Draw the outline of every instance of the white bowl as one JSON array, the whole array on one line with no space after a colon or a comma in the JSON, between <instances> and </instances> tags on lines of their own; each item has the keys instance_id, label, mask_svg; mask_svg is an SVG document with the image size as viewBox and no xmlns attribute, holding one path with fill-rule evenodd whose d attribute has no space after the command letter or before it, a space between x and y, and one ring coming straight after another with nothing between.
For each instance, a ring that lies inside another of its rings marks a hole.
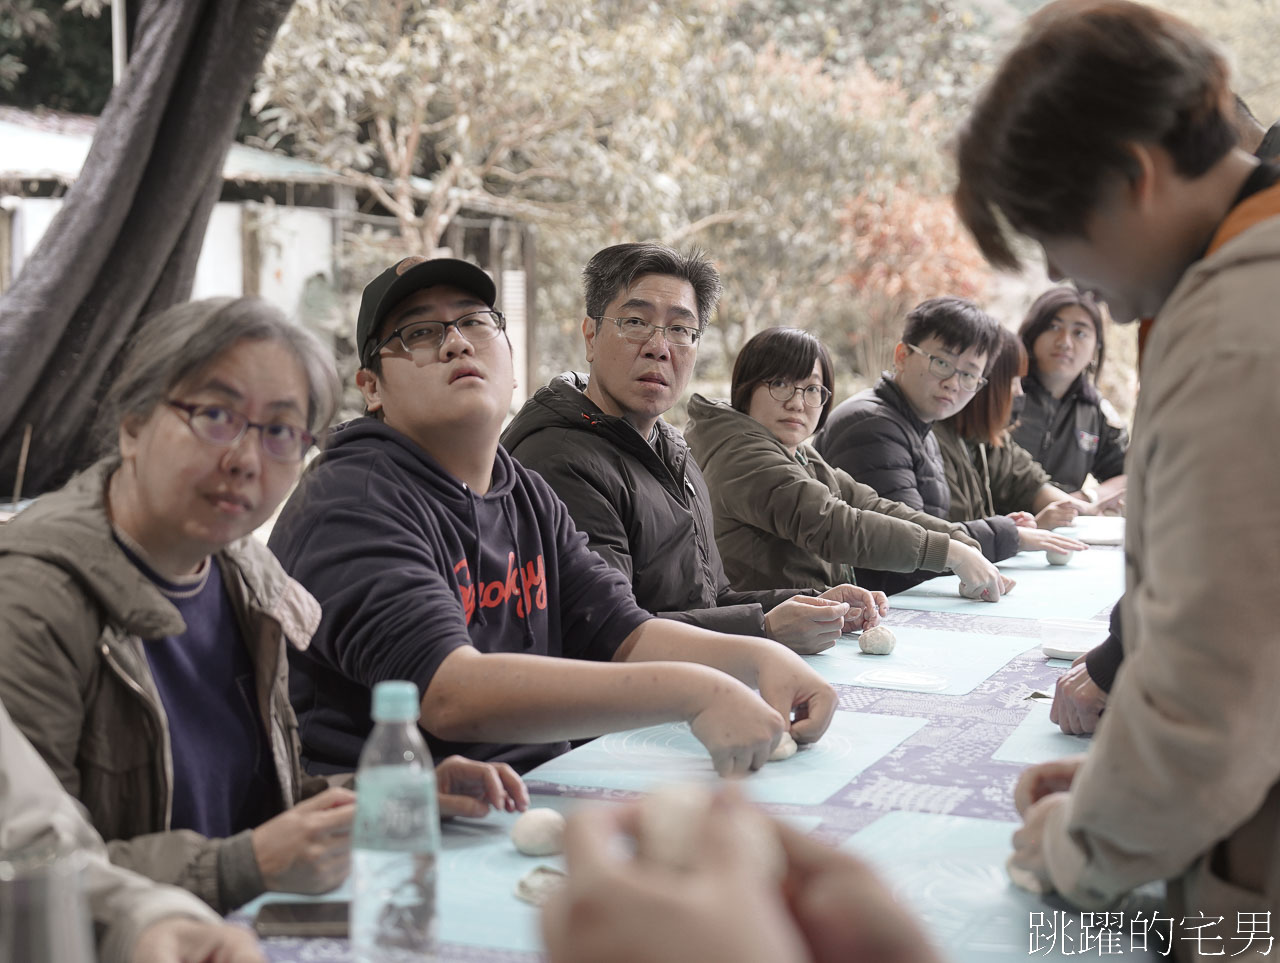
<instances>
[{"instance_id":1,"label":"white bowl","mask_svg":"<svg viewBox=\"0 0 1280 963\"><path fill-rule=\"evenodd\" d=\"M1106 639L1109 628L1106 622L1094 620L1046 619L1038 621L1042 640L1042 651L1047 658L1074 660L1098 645Z\"/></svg>"}]
</instances>

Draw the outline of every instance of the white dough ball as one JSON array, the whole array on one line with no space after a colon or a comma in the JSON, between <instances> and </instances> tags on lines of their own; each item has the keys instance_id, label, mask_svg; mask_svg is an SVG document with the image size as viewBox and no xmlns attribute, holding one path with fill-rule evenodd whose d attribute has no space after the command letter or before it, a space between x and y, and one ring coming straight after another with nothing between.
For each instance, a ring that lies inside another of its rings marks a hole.
<instances>
[{"instance_id":1,"label":"white dough ball","mask_svg":"<svg viewBox=\"0 0 1280 963\"><path fill-rule=\"evenodd\" d=\"M637 857L677 871L687 871L692 867L699 842L711 817L712 793L706 788L695 784L658 788L641 801L637 845ZM780 880L785 873L786 860L778 837L770 822L757 811L752 811L749 818L740 828L740 846L763 877Z\"/></svg>"},{"instance_id":2,"label":"white dough ball","mask_svg":"<svg viewBox=\"0 0 1280 963\"><path fill-rule=\"evenodd\" d=\"M510 832L510 836L518 851L526 856L547 856L559 854L563 851L563 841L565 826L565 817L559 812L549 808L535 808L527 811L517 819Z\"/></svg>"},{"instance_id":3,"label":"white dough ball","mask_svg":"<svg viewBox=\"0 0 1280 963\"><path fill-rule=\"evenodd\" d=\"M1045 552L1048 563L1053 566L1063 566L1067 564L1075 553L1071 551L1061 552L1047 550Z\"/></svg>"},{"instance_id":4,"label":"white dough ball","mask_svg":"<svg viewBox=\"0 0 1280 963\"><path fill-rule=\"evenodd\" d=\"M862 652L874 655L886 655L892 652L896 643L896 637L887 626L879 625L862 632L859 638L859 645Z\"/></svg>"},{"instance_id":5,"label":"white dough ball","mask_svg":"<svg viewBox=\"0 0 1280 963\"><path fill-rule=\"evenodd\" d=\"M769 762L783 761L790 758L796 754L798 746L794 739L788 731L784 731L777 746L774 749L768 758Z\"/></svg>"},{"instance_id":6,"label":"white dough ball","mask_svg":"<svg viewBox=\"0 0 1280 963\"><path fill-rule=\"evenodd\" d=\"M532 905L541 907L546 901L566 884L568 874L549 866L536 866L517 882L515 889L516 897Z\"/></svg>"}]
</instances>

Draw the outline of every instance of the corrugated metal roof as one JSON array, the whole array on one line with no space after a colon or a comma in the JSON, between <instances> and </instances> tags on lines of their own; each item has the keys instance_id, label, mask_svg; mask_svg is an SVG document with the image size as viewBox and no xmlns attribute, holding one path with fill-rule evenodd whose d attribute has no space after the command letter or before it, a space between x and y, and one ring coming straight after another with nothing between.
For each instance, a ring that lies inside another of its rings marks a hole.
<instances>
[{"instance_id":1,"label":"corrugated metal roof","mask_svg":"<svg viewBox=\"0 0 1280 963\"><path fill-rule=\"evenodd\" d=\"M77 178L89 151L98 119L89 116L27 111L10 107L0 107L0 180L53 180L68 185ZM236 143L232 145L223 167L223 179L238 181L312 183L347 183L347 178L318 164Z\"/></svg>"}]
</instances>

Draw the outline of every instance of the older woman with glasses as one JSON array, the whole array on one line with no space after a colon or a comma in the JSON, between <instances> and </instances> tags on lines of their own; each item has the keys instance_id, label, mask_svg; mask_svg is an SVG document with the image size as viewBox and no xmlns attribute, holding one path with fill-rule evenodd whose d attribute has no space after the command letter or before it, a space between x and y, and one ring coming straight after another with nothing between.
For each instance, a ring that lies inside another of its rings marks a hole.
<instances>
[{"instance_id":1,"label":"older woman with glasses","mask_svg":"<svg viewBox=\"0 0 1280 963\"><path fill-rule=\"evenodd\" d=\"M115 863L190 890L219 911L231 910L268 889L321 893L346 876L354 795L344 788L329 788L304 800L296 721L288 700L286 645L305 649L320 619L320 607L250 534L269 517L297 481L304 454L333 415L339 391L331 357L310 334L291 324L266 302L248 298L195 302L167 310L145 324L106 399L101 418L105 452L100 461L0 529L0 700L67 790L82 802ZM471 780L464 794L515 806L500 783L513 780L512 794L524 793L514 774L467 762L457 779L442 778L443 787Z\"/></svg>"},{"instance_id":2,"label":"older woman with glasses","mask_svg":"<svg viewBox=\"0 0 1280 963\"><path fill-rule=\"evenodd\" d=\"M781 327L760 332L745 345L734 365L730 404L711 402L696 394L690 399L687 441L710 487L717 543L733 587L744 590L785 584L820 589L852 580L854 566L901 572L939 573L950 568L978 592L1000 580L999 572L983 556L961 526L883 498L842 471L829 466L806 441L824 422L831 407L833 372L829 352L816 337L800 329Z\"/></svg>"}]
</instances>

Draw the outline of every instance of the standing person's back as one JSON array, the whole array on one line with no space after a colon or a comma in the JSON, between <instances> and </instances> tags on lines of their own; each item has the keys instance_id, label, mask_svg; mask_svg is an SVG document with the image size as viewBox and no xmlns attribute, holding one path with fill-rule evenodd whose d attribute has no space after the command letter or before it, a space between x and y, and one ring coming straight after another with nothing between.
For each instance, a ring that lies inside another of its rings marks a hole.
<instances>
[{"instance_id":1,"label":"standing person's back","mask_svg":"<svg viewBox=\"0 0 1280 963\"><path fill-rule=\"evenodd\" d=\"M999 267L1017 264L1009 228L1040 244L1051 276L1064 275L1104 300L1117 320L1155 318L1143 359L1143 380L1130 450L1122 638L1126 655L1087 755L1031 768L1022 776L1015 799L1025 822L1015 835L1011 864L1083 908L1101 907L1152 879L1169 879L1174 952L1187 959L1208 959L1222 950L1197 939L1197 921L1267 919L1280 910L1280 757L1276 750L1276 689L1280 682L1280 636L1274 615L1280 506L1275 497L1276 449L1257 440L1270 436L1280 415L1275 373L1280 363L1280 330L1273 321L1280 298L1280 171L1239 150L1229 117L1229 71L1221 54L1190 25L1147 6L1116 1L1089 4L1059 2L1042 9L985 91L959 137L957 207L986 257ZM1246 936L1236 954L1260 959L1271 950Z\"/></svg>"}]
</instances>

